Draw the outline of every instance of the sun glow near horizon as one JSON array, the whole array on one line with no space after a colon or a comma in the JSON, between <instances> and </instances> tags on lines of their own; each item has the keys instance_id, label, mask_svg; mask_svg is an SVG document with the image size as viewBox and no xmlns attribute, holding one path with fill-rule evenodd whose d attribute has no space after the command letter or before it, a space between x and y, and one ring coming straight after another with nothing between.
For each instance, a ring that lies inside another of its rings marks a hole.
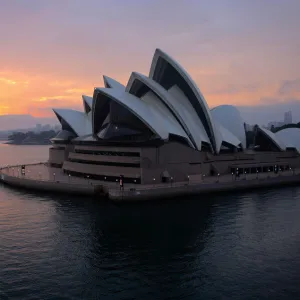
<instances>
[{"instance_id":1,"label":"sun glow near horizon","mask_svg":"<svg viewBox=\"0 0 300 300\"><path fill-rule=\"evenodd\" d=\"M53 116L52 108L69 108L82 109L82 95L92 96L94 88L104 86L100 76L99 84L90 84L84 77L81 84L79 79L75 82L68 81L63 79L59 81L52 80L46 77L38 76L38 78L27 81L18 81L17 79L8 81L0 81L0 88L1 92L0 99L0 115L7 114L30 114L37 117L48 117ZM247 88L242 88L238 91L232 92L230 88L224 84L223 87L218 83L213 85L198 78L195 82L199 85L208 103L209 107L213 107L224 104L230 104L242 106L255 105L260 105L262 98L272 97L277 87L273 86L273 90L264 87L251 90ZM119 80L123 85L128 83L124 80ZM96 82L96 80L91 79L92 82ZM114 77L118 81L118 76ZM202 81L202 86L198 83ZM195 77L198 77L197 72Z\"/></svg>"},{"instance_id":2,"label":"sun glow near horizon","mask_svg":"<svg viewBox=\"0 0 300 300\"><path fill-rule=\"evenodd\" d=\"M187 0L189 5L182 1L175 1L172 5L172 17L166 13L169 9L168 1L145 1L138 4L133 1L126 2L119 0L107 2L88 0L89 5L80 1L72 6L66 1L33 1L28 6L28 0L6 1L1 5L0 18L4 25L0 27L1 40L0 57L0 114L29 114L40 117L53 116L52 107L82 109L81 94L92 96L94 88L103 86L102 75L107 75L126 85L131 73L135 71L148 75L155 48L160 48L181 64L196 82L210 107L222 104L231 104L241 106L266 105L300 100L300 70L298 29L300 25L298 14L300 2L296 0L274 0L277 4L252 1L218 1L217 5L208 0L200 1Z\"/></svg>"}]
</instances>

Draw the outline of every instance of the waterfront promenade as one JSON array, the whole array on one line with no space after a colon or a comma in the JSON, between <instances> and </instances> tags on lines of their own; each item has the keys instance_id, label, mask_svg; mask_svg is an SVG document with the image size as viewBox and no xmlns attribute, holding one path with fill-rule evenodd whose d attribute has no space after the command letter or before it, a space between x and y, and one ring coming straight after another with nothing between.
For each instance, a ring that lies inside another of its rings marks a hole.
<instances>
[{"instance_id":1,"label":"waterfront promenade","mask_svg":"<svg viewBox=\"0 0 300 300\"><path fill-rule=\"evenodd\" d=\"M275 187L283 185L300 183L300 169L282 171L276 174L272 172L267 173L247 174L243 174L238 178L230 174L218 176L198 176L193 178L188 176L186 181L182 182L177 182L175 177L173 182L165 183L157 183L155 179L152 184L143 185L126 183L123 189L120 189L118 181L114 182L109 182L71 176L63 173L62 169L50 167L45 163L37 163L39 164L26 165L24 174L22 174L21 166L7 166L0 169L0 181L9 185L19 187L43 191L87 195L102 199L109 199L114 201L141 200L192 195L204 193L208 193L230 191L245 189L252 189L270 186Z\"/></svg>"}]
</instances>

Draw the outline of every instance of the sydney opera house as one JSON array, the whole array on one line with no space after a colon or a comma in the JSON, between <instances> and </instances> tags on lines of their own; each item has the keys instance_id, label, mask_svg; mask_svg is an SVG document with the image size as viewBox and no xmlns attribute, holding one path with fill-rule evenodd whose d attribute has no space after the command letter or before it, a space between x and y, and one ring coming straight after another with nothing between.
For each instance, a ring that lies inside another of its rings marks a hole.
<instances>
[{"instance_id":1,"label":"sydney opera house","mask_svg":"<svg viewBox=\"0 0 300 300\"><path fill-rule=\"evenodd\" d=\"M254 143L249 146L246 137L245 124L237 108L229 105L221 105L210 110L200 90L186 71L173 59L158 48L154 54L148 77L136 72L132 73L126 86L104 75L104 87L95 88L92 97L83 96L83 112L67 109L53 109L63 128L52 141L49 156L49 165L60 168L67 174L110 182L115 182L122 176L125 182L140 184L193 180L205 176L216 176L224 174L274 172L299 168L300 130L296 128L283 129L275 134L259 125L255 127Z\"/></svg>"}]
</instances>

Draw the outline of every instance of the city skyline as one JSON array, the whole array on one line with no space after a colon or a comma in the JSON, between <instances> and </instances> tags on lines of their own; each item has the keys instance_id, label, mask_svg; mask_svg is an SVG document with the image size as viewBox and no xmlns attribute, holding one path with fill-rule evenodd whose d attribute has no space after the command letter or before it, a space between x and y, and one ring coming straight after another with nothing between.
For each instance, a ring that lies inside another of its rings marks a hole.
<instances>
[{"instance_id":1,"label":"city skyline","mask_svg":"<svg viewBox=\"0 0 300 300\"><path fill-rule=\"evenodd\" d=\"M30 114L36 117L54 117L51 107L81 109L81 94L91 95L94 87L102 86L102 75L108 75L126 85L132 70L147 74L150 63L149 56L157 46L178 60L188 71L203 93L210 107L225 104L237 105L243 114L248 114L247 122L253 114L254 122L264 121L272 105L273 113L267 123L289 109L293 109L293 117L298 120L294 108L300 105L300 63L297 58L300 44L297 31L300 24L297 14L300 8L300 4L298 0L252 1L245 1L238 3L232 0L211 2L207 1L154 1L112 1L108 2L91 0L86 2L76 1L29 1L22 0L17 3L3 0L1 4L0 16L4 25L0 29L2 39L0 53L0 115L11 114ZM10 18L12 11L15 17Z\"/></svg>"}]
</instances>

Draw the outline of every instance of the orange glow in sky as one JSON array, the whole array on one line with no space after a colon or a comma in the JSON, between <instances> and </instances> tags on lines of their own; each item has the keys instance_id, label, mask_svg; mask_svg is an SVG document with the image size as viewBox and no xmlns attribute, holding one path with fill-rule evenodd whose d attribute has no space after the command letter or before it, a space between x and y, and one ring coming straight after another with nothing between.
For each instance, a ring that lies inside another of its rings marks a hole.
<instances>
[{"instance_id":1,"label":"orange glow in sky","mask_svg":"<svg viewBox=\"0 0 300 300\"><path fill-rule=\"evenodd\" d=\"M28 114L41 117L54 117L51 107L82 109L81 94L92 96L94 87L103 87L103 74L111 77L126 85L132 71L148 74L155 48L160 48L169 54L183 66L199 86L210 107L222 104L232 104L240 106L267 105L300 100L300 61L299 57L300 41L298 31L300 24L298 13L300 6L299 0L275 0L270 2L250 1L217 1L218 5L210 1L172 1L172 14L168 14L170 1L147 0L143 1L131 0L115 0L109 1L91 0L74 2L55 0L47 1L4 1L0 11L1 24L0 29L1 42L0 53L0 114Z\"/></svg>"},{"instance_id":2,"label":"orange glow in sky","mask_svg":"<svg viewBox=\"0 0 300 300\"><path fill-rule=\"evenodd\" d=\"M53 77L43 74L36 76L29 76L22 73L8 72L0 77L0 88L1 92L0 101L0 114L30 114L34 116L43 117L54 116L50 108L54 107L82 109L81 94L92 95L94 87L103 86L103 81L100 75L97 81L95 78L74 78L74 80L62 76L61 78ZM192 70L190 73L202 90L210 107L222 104L249 105L261 104L261 99L272 97L277 91L279 85L273 84L252 87L241 84L240 88L234 86L230 87L225 80L208 72L200 75ZM116 74L114 78L125 84L127 83L126 78L122 78ZM300 96L300 93L294 92L294 96Z\"/></svg>"}]
</instances>

